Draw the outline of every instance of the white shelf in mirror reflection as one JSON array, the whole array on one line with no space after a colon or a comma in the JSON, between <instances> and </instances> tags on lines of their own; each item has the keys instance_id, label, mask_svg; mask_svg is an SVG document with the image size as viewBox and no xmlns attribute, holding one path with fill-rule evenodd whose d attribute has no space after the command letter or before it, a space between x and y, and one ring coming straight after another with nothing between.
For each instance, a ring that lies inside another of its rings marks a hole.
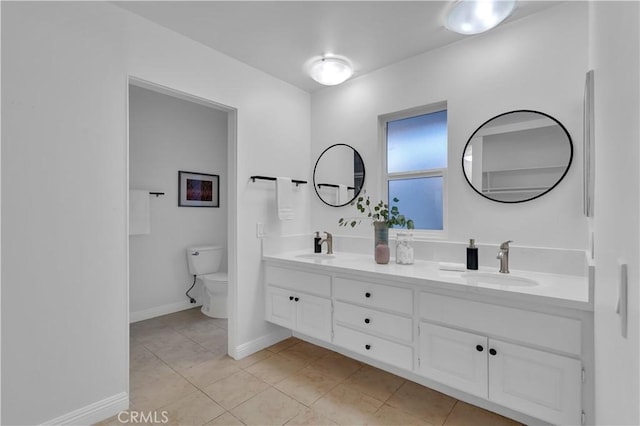
<instances>
[{"instance_id":1,"label":"white shelf in mirror reflection","mask_svg":"<svg viewBox=\"0 0 640 426\"><path fill-rule=\"evenodd\" d=\"M484 172L506 172L504 173L512 172L531 171L554 170L564 170L566 167L566 165L550 165L552 166L536 167L530 167L510 168L506 169L502 168L496 168L489 170L485 168Z\"/></svg>"},{"instance_id":2,"label":"white shelf in mirror reflection","mask_svg":"<svg viewBox=\"0 0 640 426\"><path fill-rule=\"evenodd\" d=\"M514 187L511 188L507 187L500 188L483 189L483 193L489 194L494 193L505 193L512 192L516 193L527 192L532 193L541 192L549 188L547 187L520 187L522 188Z\"/></svg>"}]
</instances>

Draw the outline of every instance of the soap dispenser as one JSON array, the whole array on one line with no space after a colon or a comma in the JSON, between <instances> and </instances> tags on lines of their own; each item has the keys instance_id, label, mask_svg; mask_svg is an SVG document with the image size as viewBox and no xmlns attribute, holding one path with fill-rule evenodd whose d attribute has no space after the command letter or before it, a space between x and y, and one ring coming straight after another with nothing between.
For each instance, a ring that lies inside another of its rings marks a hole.
<instances>
[{"instance_id":1,"label":"soap dispenser","mask_svg":"<svg viewBox=\"0 0 640 426\"><path fill-rule=\"evenodd\" d=\"M475 239L469 239L469 245L466 250L466 257L467 269L472 270L478 270L478 250L475 244Z\"/></svg>"},{"instance_id":2,"label":"soap dispenser","mask_svg":"<svg viewBox=\"0 0 640 426\"><path fill-rule=\"evenodd\" d=\"M320 253L322 252L321 243L321 238L318 231L315 232L314 243L314 253Z\"/></svg>"}]
</instances>

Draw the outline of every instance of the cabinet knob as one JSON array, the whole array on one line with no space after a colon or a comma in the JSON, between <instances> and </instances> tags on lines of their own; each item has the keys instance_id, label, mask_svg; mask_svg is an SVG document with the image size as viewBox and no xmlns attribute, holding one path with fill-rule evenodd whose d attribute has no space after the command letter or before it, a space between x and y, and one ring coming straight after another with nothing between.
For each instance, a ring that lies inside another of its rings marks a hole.
<instances>
[{"instance_id":1,"label":"cabinet knob","mask_svg":"<svg viewBox=\"0 0 640 426\"><path fill-rule=\"evenodd\" d=\"M366 298L370 298L371 297L371 293L370 292L366 292L365 295Z\"/></svg>"},{"instance_id":2,"label":"cabinet knob","mask_svg":"<svg viewBox=\"0 0 640 426\"><path fill-rule=\"evenodd\" d=\"M289 299L291 301L295 298L292 296L290 296Z\"/></svg>"},{"instance_id":3,"label":"cabinet knob","mask_svg":"<svg viewBox=\"0 0 640 426\"><path fill-rule=\"evenodd\" d=\"M483 347L482 345L478 345L477 344L476 349L478 352L482 352L484 348Z\"/></svg>"},{"instance_id":4,"label":"cabinet knob","mask_svg":"<svg viewBox=\"0 0 640 426\"><path fill-rule=\"evenodd\" d=\"M371 345L367 344L366 343L365 348L366 350L370 350L371 349Z\"/></svg>"},{"instance_id":5,"label":"cabinet knob","mask_svg":"<svg viewBox=\"0 0 640 426\"><path fill-rule=\"evenodd\" d=\"M364 321L367 325L368 324L372 321L368 318L365 318Z\"/></svg>"},{"instance_id":6,"label":"cabinet knob","mask_svg":"<svg viewBox=\"0 0 640 426\"><path fill-rule=\"evenodd\" d=\"M497 352L494 348L493 348L489 349L489 351L490 355L494 356L498 353Z\"/></svg>"},{"instance_id":7,"label":"cabinet knob","mask_svg":"<svg viewBox=\"0 0 640 426\"><path fill-rule=\"evenodd\" d=\"M294 300L294 301L298 302L299 301L299 297L295 297Z\"/></svg>"}]
</instances>

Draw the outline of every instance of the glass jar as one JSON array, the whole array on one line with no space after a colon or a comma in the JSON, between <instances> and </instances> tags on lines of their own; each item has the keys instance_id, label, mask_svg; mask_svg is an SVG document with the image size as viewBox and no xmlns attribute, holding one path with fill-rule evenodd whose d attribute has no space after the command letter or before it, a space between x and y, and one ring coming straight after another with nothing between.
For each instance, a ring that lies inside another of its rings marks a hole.
<instances>
[{"instance_id":1,"label":"glass jar","mask_svg":"<svg viewBox=\"0 0 640 426\"><path fill-rule=\"evenodd\" d=\"M412 244L412 234L405 232L397 232L396 251L396 264L414 264L414 250Z\"/></svg>"}]
</instances>

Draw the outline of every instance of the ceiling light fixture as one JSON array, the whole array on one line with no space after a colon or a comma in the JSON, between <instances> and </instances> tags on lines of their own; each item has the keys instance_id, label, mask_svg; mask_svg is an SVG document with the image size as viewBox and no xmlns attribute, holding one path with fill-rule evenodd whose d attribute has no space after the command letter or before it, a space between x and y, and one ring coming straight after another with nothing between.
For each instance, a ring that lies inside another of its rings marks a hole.
<instances>
[{"instance_id":1,"label":"ceiling light fixture","mask_svg":"<svg viewBox=\"0 0 640 426\"><path fill-rule=\"evenodd\" d=\"M453 6L447 15L445 25L447 29L462 34L469 35L481 33L493 28L509 17L515 8L516 4L516 0L459 0Z\"/></svg>"},{"instance_id":2,"label":"ceiling light fixture","mask_svg":"<svg viewBox=\"0 0 640 426\"><path fill-rule=\"evenodd\" d=\"M345 81L352 76L353 72L351 65L345 60L335 57L324 57L312 63L310 70L310 76L316 81L321 84L330 86L339 84Z\"/></svg>"}]
</instances>

